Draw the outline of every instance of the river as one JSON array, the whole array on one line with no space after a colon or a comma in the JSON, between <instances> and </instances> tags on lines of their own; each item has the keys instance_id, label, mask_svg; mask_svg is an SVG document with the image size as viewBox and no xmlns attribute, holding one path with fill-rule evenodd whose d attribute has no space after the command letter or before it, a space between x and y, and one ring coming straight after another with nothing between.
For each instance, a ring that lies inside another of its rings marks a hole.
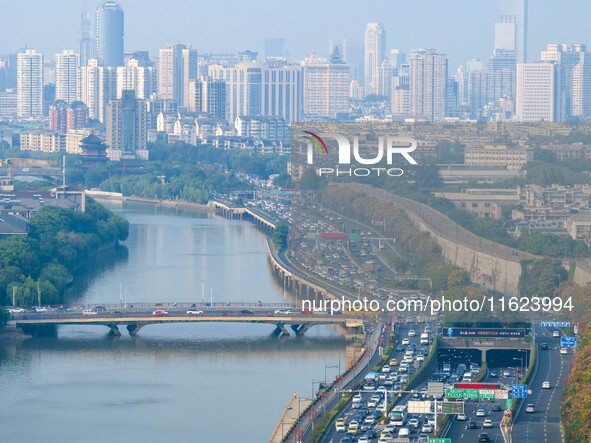
<instances>
[{"instance_id":1,"label":"river","mask_svg":"<svg viewBox=\"0 0 591 443\"><path fill-rule=\"evenodd\" d=\"M188 324L148 325L135 337L130 337L123 327L121 338L108 336L106 326L59 326L56 336L0 342L0 442L103 442L115 439L136 442L266 442L291 395L311 396L314 380L333 379L339 369L325 366L344 366L345 340L329 327L314 327L302 338L271 338L271 325L225 324ZM124 248L94 260L77 271L68 295L72 303L119 303L121 293L128 302L201 301L203 280L208 300L212 289L214 301L284 302L283 289L273 279L268 265L265 236L249 222L219 218L211 214L123 202L102 202L130 221L130 234Z\"/></svg>"}]
</instances>

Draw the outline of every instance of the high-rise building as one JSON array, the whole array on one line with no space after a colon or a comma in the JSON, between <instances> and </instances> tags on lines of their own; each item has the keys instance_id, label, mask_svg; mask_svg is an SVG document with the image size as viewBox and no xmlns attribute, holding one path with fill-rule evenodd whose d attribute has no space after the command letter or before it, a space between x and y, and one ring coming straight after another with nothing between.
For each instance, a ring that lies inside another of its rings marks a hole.
<instances>
[{"instance_id":1,"label":"high-rise building","mask_svg":"<svg viewBox=\"0 0 591 443\"><path fill-rule=\"evenodd\" d=\"M74 129L78 129L86 126L88 119L88 108L84 103L77 101L74 102L69 105L63 100L56 100L50 107L50 119L53 132L66 133L70 130Z\"/></svg>"},{"instance_id":2,"label":"high-rise building","mask_svg":"<svg viewBox=\"0 0 591 443\"><path fill-rule=\"evenodd\" d=\"M17 86L18 108L18 115L25 117L42 115L43 107L43 55L37 52L33 49L27 49L17 55Z\"/></svg>"},{"instance_id":3,"label":"high-rise building","mask_svg":"<svg viewBox=\"0 0 591 443\"><path fill-rule=\"evenodd\" d=\"M197 79L198 65L197 50L191 49L191 45L176 43L177 44L168 45L166 49L159 50L159 78L158 91L160 98L176 100L180 106L189 108L189 85L191 80Z\"/></svg>"},{"instance_id":4,"label":"high-rise building","mask_svg":"<svg viewBox=\"0 0 591 443\"><path fill-rule=\"evenodd\" d=\"M468 103L470 106L473 118L479 118L484 107L492 103L496 103L501 97L515 97L516 81L516 77L515 70L509 69L478 69L467 73L468 83L467 87L468 91Z\"/></svg>"},{"instance_id":5,"label":"high-rise building","mask_svg":"<svg viewBox=\"0 0 591 443\"><path fill-rule=\"evenodd\" d=\"M178 113L178 104L175 100L169 99L163 99L159 98L157 94L152 94L148 102L149 122L149 129L156 130L157 126L158 115L161 113Z\"/></svg>"},{"instance_id":6,"label":"high-rise building","mask_svg":"<svg viewBox=\"0 0 591 443\"><path fill-rule=\"evenodd\" d=\"M431 121L439 121L444 119L446 115L447 75L447 59L445 54L438 54L434 49L428 50L421 49L411 51L408 59L410 71L409 72L409 85L411 113L417 116L421 116Z\"/></svg>"},{"instance_id":7,"label":"high-rise building","mask_svg":"<svg viewBox=\"0 0 591 443\"><path fill-rule=\"evenodd\" d=\"M55 54L55 70L56 100L63 100L66 104L70 104L77 99L77 90L79 79L79 73L80 59L78 54L76 54L71 50L65 50L60 54Z\"/></svg>"},{"instance_id":8,"label":"high-rise building","mask_svg":"<svg viewBox=\"0 0 591 443\"><path fill-rule=\"evenodd\" d=\"M338 113L349 111L349 66L344 62L340 53L336 46L330 59L331 60L321 59L314 54L304 62L303 67L304 84L303 91L303 111L305 115L315 117L335 118Z\"/></svg>"},{"instance_id":9,"label":"high-rise building","mask_svg":"<svg viewBox=\"0 0 591 443\"><path fill-rule=\"evenodd\" d=\"M554 63L544 62L538 63L523 63L517 64L517 72L516 81L517 85L516 96L516 115L521 121L532 122L554 122L559 120L560 114L560 100L559 92L560 76L557 67Z\"/></svg>"},{"instance_id":10,"label":"high-rise building","mask_svg":"<svg viewBox=\"0 0 591 443\"><path fill-rule=\"evenodd\" d=\"M213 118L222 120L226 119L226 86L225 82L218 80L213 80L203 76L198 80L191 80L189 88L189 94L190 98L189 107L190 111L199 113Z\"/></svg>"},{"instance_id":11,"label":"high-rise building","mask_svg":"<svg viewBox=\"0 0 591 443\"><path fill-rule=\"evenodd\" d=\"M517 63L525 63L527 60L527 0L499 0L499 20L495 24L494 50L514 51Z\"/></svg>"},{"instance_id":12,"label":"high-rise building","mask_svg":"<svg viewBox=\"0 0 591 443\"><path fill-rule=\"evenodd\" d=\"M117 98L120 99L124 90L134 90L138 99L149 99L154 90L154 77L153 68L150 66L142 66L143 62L138 59L132 58L128 61L127 66L117 67Z\"/></svg>"},{"instance_id":13,"label":"high-rise building","mask_svg":"<svg viewBox=\"0 0 591 443\"><path fill-rule=\"evenodd\" d=\"M147 101L136 99L135 91L123 91L122 99L111 100L107 107L106 130L106 143L111 150L134 153L137 151L142 151L146 149L147 142L148 110Z\"/></svg>"},{"instance_id":14,"label":"high-rise building","mask_svg":"<svg viewBox=\"0 0 591 443\"><path fill-rule=\"evenodd\" d=\"M288 122L298 121L301 113L303 88L302 67L293 65L273 66L268 64L253 62L242 62L233 67L227 67L219 65L210 65L208 69L210 78L224 81L227 86L227 103L228 109L227 113L229 120L233 122L237 116L277 116L282 117Z\"/></svg>"},{"instance_id":15,"label":"high-rise building","mask_svg":"<svg viewBox=\"0 0 591 443\"><path fill-rule=\"evenodd\" d=\"M8 54L0 56L0 93L9 89L17 90L17 54Z\"/></svg>"},{"instance_id":16,"label":"high-rise building","mask_svg":"<svg viewBox=\"0 0 591 443\"><path fill-rule=\"evenodd\" d=\"M286 58L287 56L285 45L285 38L265 38L265 56L268 57Z\"/></svg>"},{"instance_id":17,"label":"high-rise building","mask_svg":"<svg viewBox=\"0 0 591 443\"><path fill-rule=\"evenodd\" d=\"M559 120L564 121L568 121L574 118L586 117L591 116L591 53L587 52L587 45L579 44L547 44L547 51L542 51L541 56L542 61L556 63L559 76L559 87L560 103Z\"/></svg>"},{"instance_id":18,"label":"high-rise building","mask_svg":"<svg viewBox=\"0 0 591 443\"><path fill-rule=\"evenodd\" d=\"M95 44L94 40L92 36L91 25L91 18L90 13L82 13L80 23L80 30L78 36L78 49L80 57L80 66L86 66L89 60L94 57L95 48Z\"/></svg>"},{"instance_id":19,"label":"high-rise building","mask_svg":"<svg viewBox=\"0 0 591 443\"><path fill-rule=\"evenodd\" d=\"M107 106L109 101L117 97L117 78L115 68L105 67L102 61L95 59L90 59L88 65L80 68L80 89L79 100L83 102L89 108L89 117L92 119L97 119L103 123L105 123Z\"/></svg>"},{"instance_id":20,"label":"high-rise building","mask_svg":"<svg viewBox=\"0 0 591 443\"><path fill-rule=\"evenodd\" d=\"M386 98L391 99L392 83L392 78L396 70L391 64L389 58L386 56L381 64L374 73L373 81L374 89L374 93L378 95L388 97Z\"/></svg>"},{"instance_id":21,"label":"high-rise building","mask_svg":"<svg viewBox=\"0 0 591 443\"><path fill-rule=\"evenodd\" d=\"M374 74L379 66L381 65L386 53L386 35L383 23L368 23L365 32L365 83L366 93L369 94L374 93L375 89L373 84Z\"/></svg>"},{"instance_id":22,"label":"high-rise building","mask_svg":"<svg viewBox=\"0 0 591 443\"><path fill-rule=\"evenodd\" d=\"M95 36L96 42L95 57L104 61L104 67L112 67L123 66L124 44L124 13L119 3L114 0L104 0L98 7L96 13L96 23Z\"/></svg>"}]
</instances>

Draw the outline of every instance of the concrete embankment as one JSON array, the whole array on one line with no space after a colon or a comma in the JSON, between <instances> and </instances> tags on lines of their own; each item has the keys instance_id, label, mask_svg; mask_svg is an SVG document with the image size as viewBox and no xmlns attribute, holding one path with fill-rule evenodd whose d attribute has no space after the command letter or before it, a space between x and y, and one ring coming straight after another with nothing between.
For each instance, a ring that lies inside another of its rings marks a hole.
<instances>
[{"instance_id":1,"label":"concrete embankment","mask_svg":"<svg viewBox=\"0 0 591 443\"><path fill-rule=\"evenodd\" d=\"M87 190L86 195L94 198L103 199L132 202L137 203L144 203L173 208L215 212L215 208L209 205L190 202L180 199L176 200L156 199L133 196L124 196L120 193Z\"/></svg>"}]
</instances>

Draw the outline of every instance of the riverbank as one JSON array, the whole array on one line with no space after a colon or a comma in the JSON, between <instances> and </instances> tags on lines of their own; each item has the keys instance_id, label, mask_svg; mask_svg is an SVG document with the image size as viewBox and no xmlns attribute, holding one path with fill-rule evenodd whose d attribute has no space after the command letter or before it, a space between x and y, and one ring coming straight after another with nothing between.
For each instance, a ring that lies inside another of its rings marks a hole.
<instances>
[{"instance_id":1,"label":"riverbank","mask_svg":"<svg viewBox=\"0 0 591 443\"><path fill-rule=\"evenodd\" d=\"M19 340L26 339L32 337L32 336L24 333L21 328L19 328L12 326L7 326L0 329L0 342L4 340Z\"/></svg>"},{"instance_id":2,"label":"riverbank","mask_svg":"<svg viewBox=\"0 0 591 443\"><path fill-rule=\"evenodd\" d=\"M181 199L175 200L166 200L146 198L134 196L124 196L120 193L97 191L91 191L87 190L86 194L93 198L132 202L135 203L141 203L152 204L158 206L181 209L196 210L210 212L214 212L215 208L211 206L202 204L189 202Z\"/></svg>"}]
</instances>

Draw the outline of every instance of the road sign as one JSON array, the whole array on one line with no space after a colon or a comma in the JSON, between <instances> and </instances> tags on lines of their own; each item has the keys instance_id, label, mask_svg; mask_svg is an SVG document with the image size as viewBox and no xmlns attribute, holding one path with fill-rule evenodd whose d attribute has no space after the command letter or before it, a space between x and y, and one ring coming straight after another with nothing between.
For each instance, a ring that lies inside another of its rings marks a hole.
<instances>
[{"instance_id":1,"label":"road sign","mask_svg":"<svg viewBox=\"0 0 591 443\"><path fill-rule=\"evenodd\" d=\"M505 411L505 416L509 419L511 419L512 414L511 409L507 408Z\"/></svg>"},{"instance_id":2,"label":"road sign","mask_svg":"<svg viewBox=\"0 0 591 443\"><path fill-rule=\"evenodd\" d=\"M428 414L432 413L432 401L408 401L408 412L412 414Z\"/></svg>"},{"instance_id":3,"label":"road sign","mask_svg":"<svg viewBox=\"0 0 591 443\"><path fill-rule=\"evenodd\" d=\"M443 337L456 337L479 338L496 338L500 337L509 338L525 337L525 329L521 328L443 328Z\"/></svg>"},{"instance_id":4,"label":"road sign","mask_svg":"<svg viewBox=\"0 0 591 443\"><path fill-rule=\"evenodd\" d=\"M450 388L446 390L446 396L448 399L451 398L464 398L464 391L465 390L461 389Z\"/></svg>"},{"instance_id":5,"label":"road sign","mask_svg":"<svg viewBox=\"0 0 591 443\"><path fill-rule=\"evenodd\" d=\"M530 389L528 389L527 393L529 394L527 395L532 395L533 391Z\"/></svg>"},{"instance_id":6,"label":"road sign","mask_svg":"<svg viewBox=\"0 0 591 443\"><path fill-rule=\"evenodd\" d=\"M508 399L508 391L506 390L496 390L495 393L495 399Z\"/></svg>"},{"instance_id":7,"label":"road sign","mask_svg":"<svg viewBox=\"0 0 591 443\"><path fill-rule=\"evenodd\" d=\"M462 402L442 402L441 405L441 413L444 414L463 414L464 412L464 403Z\"/></svg>"},{"instance_id":8,"label":"road sign","mask_svg":"<svg viewBox=\"0 0 591 443\"><path fill-rule=\"evenodd\" d=\"M512 397L515 398L527 398L528 392L527 385L512 385Z\"/></svg>"},{"instance_id":9,"label":"road sign","mask_svg":"<svg viewBox=\"0 0 591 443\"><path fill-rule=\"evenodd\" d=\"M478 391L478 398L483 399L494 399L495 397L495 390L493 389L482 389Z\"/></svg>"},{"instance_id":10,"label":"road sign","mask_svg":"<svg viewBox=\"0 0 591 443\"><path fill-rule=\"evenodd\" d=\"M577 343L577 338L575 337L563 337L565 336L561 337L561 346L564 347L576 347Z\"/></svg>"},{"instance_id":11,"label":"road sign","mask_svg":"<svg viewBox=\"0 0 591 443\"><path fill-rule=\"evenodd\" d=\"M356 233L351 233L349 236L349 240L352 241L357 241L358 239L358 234Z\"/></svg>"},{"instance_id":12,"label":"road sign","mask_svg":"<svg viewBox=\"0 0 591 443\"><path fill-rule=\"evenodd\" d=\"M449 438L429 438L428 441L428 443L451 443L451 439Z\"/></svg>"},{"instance_id":13,"label":"road sign","mask_svg":"<svg viewBox=\"0 0 591 443\"><path fill-rule=\"evenodd\" d=\"M444 394L444 384L440 382L428 382L427 389L428 387L427 394L427 395L435 397L438 397Z\"/></svg>"},{"instance_id":14,"label":"road sign","mask_svg":"<svg viewBox=\"0 0 591 443\"><path fill-rule=\"evenodd\" d=\"M512 406L512 401L511 399L507 399L506 402L506 408L510 410L510 409Z\"/></svg>"}]
</instances>

